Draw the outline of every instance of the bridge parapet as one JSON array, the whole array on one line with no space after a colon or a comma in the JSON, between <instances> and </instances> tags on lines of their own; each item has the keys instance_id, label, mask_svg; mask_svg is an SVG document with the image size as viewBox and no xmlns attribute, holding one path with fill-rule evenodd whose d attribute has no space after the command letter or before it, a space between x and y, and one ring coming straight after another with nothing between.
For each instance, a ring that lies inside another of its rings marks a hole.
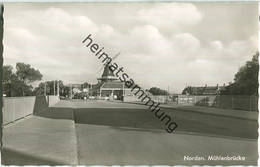
<instances>
[{"instance_id":1,"label":"bridge parapet","mask_svg":"<svg viewBox=\"0 0 260 167\"><path fill-rule=\"evenodd\" d=\"M59 101L59 97L57 96L29 96L27 97L4 97L3 100L3 125L5 125L15 121L23 118L30 115L40 112L55 104Z\"/></svg>"}]
</instances>

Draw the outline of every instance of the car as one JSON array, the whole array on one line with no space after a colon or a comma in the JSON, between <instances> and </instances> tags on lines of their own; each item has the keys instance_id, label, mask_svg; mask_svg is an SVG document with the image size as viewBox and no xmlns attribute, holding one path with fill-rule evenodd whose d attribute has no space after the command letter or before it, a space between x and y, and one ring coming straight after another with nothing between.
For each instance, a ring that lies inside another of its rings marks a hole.
<instances>
[{"instance_id":1,"label":"car","mask_svg":"<svg viewBox=\"0 0 260 167\"><path fill-rule=\"evenodd\" d=\"M90 101L91 100L94 100L95 98L95 96L89 96Z\"/></svg>"},{"instance_id":2,"label":"car","mask_svg":"<svg viewBox=\"0 0 260 167\"><path fill-rule=\"evenodd\" d=\"M65 100L66 98L67 97L61 96L60 95L60 100Z\"/></svg>"}]
</instances>

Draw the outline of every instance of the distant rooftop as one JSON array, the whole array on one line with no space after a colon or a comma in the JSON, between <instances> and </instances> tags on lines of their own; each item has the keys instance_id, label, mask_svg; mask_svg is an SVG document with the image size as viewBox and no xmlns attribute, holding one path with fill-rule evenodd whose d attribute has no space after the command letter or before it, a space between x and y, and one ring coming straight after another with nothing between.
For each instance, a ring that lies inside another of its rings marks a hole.
<instances>
[{"instance_id":1,"label":"distant rooftop","mask_svg":"<svg viewBox=\"0 0 260 167\"><path fill-rule=\"evenodd\" d=\"M209 86L205 85L204 87L187 87L186 90L186 94L195 95L215 95L220 93L220 91L225 89L225 86Z\"/></svg>"}]
</instances>

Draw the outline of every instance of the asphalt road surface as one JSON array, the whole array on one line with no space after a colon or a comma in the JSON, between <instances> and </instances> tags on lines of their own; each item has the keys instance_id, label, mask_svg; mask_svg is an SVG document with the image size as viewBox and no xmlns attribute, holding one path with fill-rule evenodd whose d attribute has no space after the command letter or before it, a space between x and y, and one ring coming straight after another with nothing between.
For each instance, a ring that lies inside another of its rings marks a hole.
<instances>
[{"instance_id":1,"label":"asphalt road surface","mask_svg":"<svg viewBox=\"0 0 260 167\"><path fill-rule=\"evenodd\" d=\"M4 133L3 140L4 150L2 153L2 163L8 165L87 165L240 165L257 165L257 130L258 126L257 121L214 115L168 109L161 109L169 115L178 123L178 128L171 134L167 133L164 126L149 110L146 106L116 102L92 101L89 102L77 100L79 101L62 101L44 112L13 124L4 128ZM209 161L208 156L243 156L247 159L243 161ZM184 156L196 157L195 156L203 157L205 159L198 161L194 160L190 161L184 161Z\"/></svg>"}]
</instances>

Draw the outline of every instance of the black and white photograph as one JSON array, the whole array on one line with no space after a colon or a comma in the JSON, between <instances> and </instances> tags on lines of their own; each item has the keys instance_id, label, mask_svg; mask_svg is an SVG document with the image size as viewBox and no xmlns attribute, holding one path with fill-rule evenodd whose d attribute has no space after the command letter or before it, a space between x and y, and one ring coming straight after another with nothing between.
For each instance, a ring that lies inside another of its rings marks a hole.
<instances>
[{"instance_id":1,"label":"black and white photograph","mask_svg":"<svg viewBox=\"0 0 260 167\"><path fill-rule=\"evenodd\" d=\"M59 165L76 166L104 165L137 166L164 165L173 166L180 165L189 166L198 165L219 166L243 165L258 166L258 86L259 60L258 39L259 23L258 2L179 2L147 1L111 2L4 2L0 9L0 38L2 42L0 46L2 108L1 165L42 165L55 166Z\"/></svg>"}]
</instances>

